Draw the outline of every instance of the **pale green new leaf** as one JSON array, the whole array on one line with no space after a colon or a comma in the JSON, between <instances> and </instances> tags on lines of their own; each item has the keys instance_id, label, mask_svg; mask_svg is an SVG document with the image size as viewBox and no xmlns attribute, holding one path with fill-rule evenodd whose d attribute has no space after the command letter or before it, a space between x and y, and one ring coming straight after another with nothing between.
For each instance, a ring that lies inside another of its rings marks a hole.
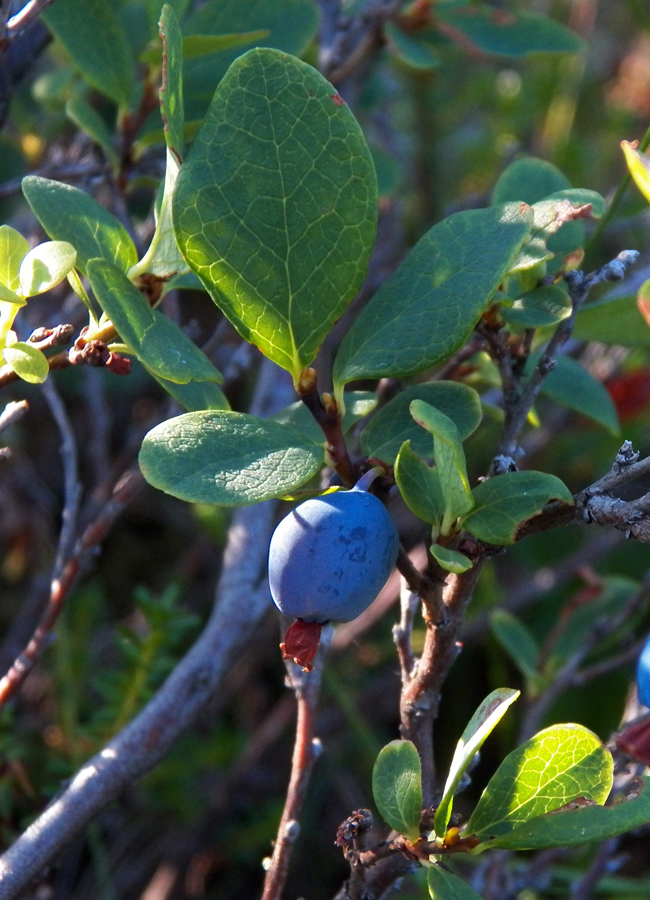
<instances>
[{"instance_id":1,"label":"pale green new leaf","mask_svg":"<svg viewBox=\"0 0 650 900\"><path fill-rule=\"evenodd\" d=\"M59 41L89 84L113 100L121 107L126 108L131 101L135 82L134 62L126 32L116 13L115 5L108 0L58 0L41 11L41 15L48 27Z\"/></svg>"},{"instance_id":2,"label":"pale green new leaf","mask_svg":"<svg viewBox=\"0 0 650 900\"><path fill-rule=\"evenodd\" d=\"M30 248L26 239L17 231L8 225L1 225L0 230L0 282L13 292L17 291L19 287L19 274L20 264L24 256L28 253Z\"/></svg>"},{"instance_id":3,"label":"pale green new leaf","mask_svg":"<svg viewBox=\"0 0 650 900\"><path fill-rule=\"evenodd\" d=\"M166 155L166 170L163 194L161 205L156 215L156 227L151 243L144 257L129 270L128 276L133 282L141 275L147 273L166 279L176 274L183 274L189 271L176 242L172 217L172 201L180 167L176 153L168 145Z\"/></svg>"},{"instance_id":4,"label":"pale green new leaf","mask_svg":"<svg viewBox=\"0 0 650 900\"><path fill-rule=\"evenodd\" d=\"M468 438L481 423L482 411L479 394L471 387L458 382L440 381L411 386L401 392L378 411L361 433L360 440L362 451L367 456L375 456L390 464L394 462L405 440L409 440L413 451L421 457L428 458L431 454L431 440L421 427L414 422L409 409L411 402L416 399L422 400L440 410L456 424L461 440Z\"/></svg>"},{"instance_id":5,"label":"pale green new leaf","mask_svg":"<svg viewBox=\"0 0 650 900\"><path fill-rule=\"evenodd\" d=\"M74 267L77 255L74 247L66 241L49 241L38 245L27 253L20 264L18 293L25 298L45 292L60 283Z\"/></svg>"},{"instance_id":6,"label":"pale green new leaf","mask_svg":"<svg viewBox=\"0 0 650 900\"><path fill-rule=\"evenodd\" d=\"M444 500L444 513L440 530L442 534L448 534L457 518L463 516L472 509L474 502L467 475L465 456L458 429L453 421L443 413L421 400L413 400L410 405L411 414L416 422L433 435L433 453L441 490Z\"/></svg>"},{"instance_id":7,"label":"pale green new leaf","mask_svg":"<svg viewBox=\"0 0 650 900\"><path fill-rule=\"evenodd\" d=\"M467 825L466 834L474 834L486 840L506 834L528 820L560 808L580 797L602 805L610 794L613 778L613 760L611 754L591 731L578 724L551 725L510 753L502 763L486 787Z\"/></svg>"},{"instance_id":8,"label":"pale green new leaf","mask_svg":"<svg viewBox=\"0 0 650 900\"><path fill-rule=\"evenodd\" d=\"M650 820L650 778L646 776L638 779L626 797L610 806L586 805L553 812L531 819L501 837L489 842L489 846L503 847L513 850L542 849L580 845L593 841L603 841L647 824Z\"/></svg>"},{"instance_id":9,"label":"pale green new leaf","mask_svg":"<svg viewBox=\"0 0 650 900\"><path fill-rule=\"evenodd\" d=\"M532 210L525 204L517 203L456 213L437 224L424 235L395 272L378 290L357 318L345 338L335 360L333 376L337 398L346 383L354 379L412 375L447 358L462 345L488 304L528 234L532 221Z\"/></svg>"},{"instance_id":10,"label":"pale green new leaf","mask_svg":"<svg viewBox=\"0 0 650 900\"><path fill-rule=\"evenodd\" d=\"M499 475L477 485L473 492L475 506L463 522L463 527L480 540L497 545L511 544L515 541L517 530L521 523L540 513L547 503L555 499L573 504L573 496L561 480L551 474L533 471L521 471Z\"/></svg>"},{"instance_id":11,"label":"pale green new leaf","mask_svg":"<svg viewBox=\"0 0 650 900\"><path fill-rule=\"evenodd\" d=\"M456 574L461 574L469 570L473 565L471 560L463 554L455 550L443 547L438 544L434 544L430 546L430 552L443 570Z\"/></svg>"},{"instance_id":12,"label":"pale green new leaf","mask_svg":"<svg viewBox=\"0 0 650 900\"><path fill-rule=\"evenodd\" d=\"M446 833L452 810L454 793L477 752L510 706L520 695L520 691L500 687L488 695L479 706L468 723L457 745L440 802L434 820L435 834L441 839Z\"/></svg>"},{"instance_id":13,"label":"pale green new leaf","mask_svg":"<svg viewBox=\"0 0 650 900\"><path fill-rule=\"evenodd\" d=\"M411 450L411 441L406 441L402 446L395 462L395 479L405 503L415 514L424 521L434 525L436 533L439 530L445 510L445 504L440 484L439 474ZM426 440L430 444L430 437Z\"/></svg>"},{"instance_id":14,"label":"pale green new leaf","mask_svg":"<svg viewBox=\"0 0 650 900\"><path fill-rule=\"evenodd\" d=\"M623 150L628 168L635 183L646 199L650 203L650 157L638 151L630 142L622 141L621 146Z\"/></svg>"},{"instance_id":15,"label":"pale green new leaf","mask_svg":"<svg viewBox=\"0 0 650 900\"><path fill-rule=\"evenodd\" d=\"M288 426L240 413L224 411L190 412L162 423L146 435L140 452L139 463L144 476L150 484L183 500L231 507L248 505L290 493L304 484L319 470L324 461L324 449Z\"/></svg>"},{"instance_id":16,"label":"pale green new leaf","mask_svg":"<svg viewBox=\"0 0 650 900\"><path fill-rule=\"evenodd\" d=\"M420 759L414 744L409 741L394 740L380 751L375 764L372 777L372 788L374 800L381 815L391 828L413 841L419 837L422 810L421 771Z\"/></svg>"},{"instance_id":17,"label":"pale green new leaf","mask_svg":"<svg viewBox=\"0 0 650 900\"><path fill-rule=\"evenodd\" d=\"M373 162L360 127L333 87L313 67L276 50L258 49L247 52L233 64L219 86L203 126L181 171L174 197L174 218L177 240L187 263L200 277L213 298L243 337L297 378L314 358L320 345L359 288L365 274L375 232L377 192Z\"/></svg>"},{"instance_id":18,"label":"pale green new leaf","mask_svg":"<svg viewBox=\"0 0 650 900\"><path fill-rule=\"evenodd\" d=\"M431 900L482 900L481 896L474 891L466 882L440 866L435 865L428 868L427 879L428 887Z\"/></svg>"},{"instance_id":19,"label":"pale green new leaf","mask_svg":"<svg viewBox=\"0 0 650 900\"><path fill-rule=\"evenodd\" d=\"M26 300L21 296L17 294L9 288L4 285L5 284L0 283L0 302L7 302L19 307L26 305Z\"/></svg>"},{"instance_id":20,"label":"pale green new leaf","mask_svg":"<svg viewBox=\"0 0 650 900\"><path fill-rule=\"evenodd\" d=\"M122 224L109 212L86 193L69 185L37 176L28 176L22 180L22 191L37 218L51 239L71 242L77 251L77 267L85 274L88 261L93 258L100 257L107 259L125 272L137 262L137 253L133 242Z\"/></svg>"},{"instance_id":21,"label":"pale green new leaf","mask_svg":"<svg viewBox=\"0 0 650 900\"><path fill-rule=\"evenodd\" d=\"M5 360L10 367L22 380L34 384L43 383L49 374L49 365L46 357L39 349L25 342L17 342L2 351Z\"/></svg>"},{"instance_id":22,"label":"pale green new leaf","mask_svg":"<svg viewBox=\"0 0 650 900\"><path fill-rule=\"evenodd\" d=\"M161 313L151 308L143 295L125 275L107 260L95 259L88 263L88 276L94 293L105 314L112 322L124 342L152 374L184 385L192 380L203 381L222 381L222 376L202 352L175 323Z\"/></svg>"}]
</instances>

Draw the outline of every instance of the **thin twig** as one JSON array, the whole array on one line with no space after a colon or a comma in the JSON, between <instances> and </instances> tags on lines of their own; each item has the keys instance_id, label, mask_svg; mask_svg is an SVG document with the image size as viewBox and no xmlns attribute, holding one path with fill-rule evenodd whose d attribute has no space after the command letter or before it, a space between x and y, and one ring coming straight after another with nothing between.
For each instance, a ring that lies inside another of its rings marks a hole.
<instances>
[{"instance_id":1,"label":"thin twig","mask_svg":"<svg viewBox=\"0 0 650 900\"><path fill-rule=\"evenodd\" d=\"M401 615L399 624L393 626L393 638L396 646L401 669L402 682L406 683L413 673L415 662L412 651L411 640L415 614L420 602L418 595L411 590L403 578L400 596Z\"/></svg>"},{"instance_id":2,"label":"thin twig","mask_svg":"<svg viewBox=\"0 0 650 900\"><path fill-rule=\"evenodd\" d=\"M18 34L34 21L39 14L49 5L54 1L52 0L29 0L21 10L10 18L7 23L6 34L9 39L11 39Z\"/></svg>"},{"instance_id":3,"label":"thin twig","mask_svg":"<svg viewBox=\"0 0 650 900\"><path fill-rule=\"evenodd\" d=\"M580 270L566 273L565 277L572 303L572 314L560 323L519 397L505 403L505 420L496 455L516 459L520 434L545 378L555 365L555 358L572 333L576 316L592 287L598 283L607 280L620 280L628 267L634 263L638 257L637 251L624 251L598 271L585 276ZM508 383L504 385L504 400L512 396Z\"/></svg>"},{"instance_id":4,"label":"thin twig","mask_svg":"<svg viewBox=\"0 0 650 900\"><path fill-rule=\"evenodd\" d=\"M332 632L331 626L323 630L313 670L307 674L290 660L286 662L288 676L296 695L298 713L291 774L283 811L269 867L265 879L262 900L280 900L287 877L292 851L300 832L300 817L313 765L320 751L320 743L314 734L314 719L320 688L323 667Z\"/></svg>"},{"instance_id":5,"label":"thin twig","mask_svg":"<svg viewBox=\"0 0 650 900\"><path fill-rule=\"evenodd\" d=\"M67 559L58 576L54 577L51 583L49 599L46 607L28 645L16 659L7 673L0 680L0 707L13 696L32 669L44 650L67 596L80 575L91 563L94 550L101 544L118 516L144 483L143 479L138 470L127 473L117 484L110 499L102 508L97 516L85 530L74 551Z\"/></svg>"},{"instance_id":6,"label":"thin twig","mask_svg":"<svg viewBox=\"0 0 650 900\"><path fill-rule=\"evenodd\" d=\"M81 487L78 476L78 456L75 436L64 405L52 380L48 379L42 386L42 391L61 436L61 455L64 472L64 505L61 518L61 526L52 577L53 582L60 581L65 565L70 553L75 537L81 492Z\"/></svg>"},{"instance_id":7,"label":"thin twig","mask_svg":"<svg viewBox=\"0 0 650 900\"><path fill-rule=\"evenodd\" d=\"M0 432L13 424L21 418L27 411L29 407L27 401L24 400L20 401L13 401L6 404L0 415Z\"/></svg>"}]
</instances>

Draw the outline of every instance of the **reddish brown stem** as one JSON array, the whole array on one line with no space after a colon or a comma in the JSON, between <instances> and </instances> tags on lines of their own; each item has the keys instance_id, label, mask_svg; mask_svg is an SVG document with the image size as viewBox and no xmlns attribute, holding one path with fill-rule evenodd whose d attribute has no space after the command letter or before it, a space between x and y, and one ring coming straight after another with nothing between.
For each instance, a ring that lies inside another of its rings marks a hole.
<instances>
[{"instance_id":1,"label":"reddish brown stem","mask_svg":"<svg viewBox=\"0 0 650 900\"><path fill-rule=\"evenodd\" d=\"M322 430L327 442L326 449L330 463L340 477L346 487L352 487L358 479L359 473L350 458L344 438L341 425L342 418L336 406L336 401L328 395L321 396L318 390L315 370L307 367L301 375L297 388L298 395ZM323 403L326 397L327 404Z\"/></svg>"},{"instance_id":2,"label":"reddish brown stem","mask_svg":"<svg viewBox=\"0 0 650 900\"><path fill-rule=\"evenodd\" d=\"M300 830L299 820L311 772L316 756L314 744L314 714L313 701L306 692L298 692L297 697L297 707L298 713L291 774L286 800L270 865L265 880L262 900L279 900L286 880L292 851Z\"/></svg>"},{"instance_id":3,"label":"reddish brown stem","mask_svg":"<svg viewBox=\"0 0 650 900\"><path fill-rule=\"evenodd\" d=\"M422 655L411 677L403 687L400 706L402 738L413 741L419 752L422 764L422 779L423 805L427 807L433 804L435 793L435 770L433 758L433 724L437 715L441 687L459 652L458 637L466 609L483 565L483 559L479 558L471 569L461 575L449 575L446 584L438 586L437 606L444 604L446 616L436 620L425 614L426 630L425 644Z\"/></svg>"},{"instance_id":4,"label":"reddish brown stem","mask_svg":"<svg viewBox=\"0 0 650 900\"><path fill-rule=\"evenodd\" d=\"M84 565L85 557L103 541L118 515L143 484L142 476L137 471L131 471L124 476L116 486L110 499L83 533L75 549L63 567L59 578L54 578L51 584L49 600L29 643L0 681L0 707L15 693L33 668L43 651L68 595Z\"/></svg>"}]
</instances>

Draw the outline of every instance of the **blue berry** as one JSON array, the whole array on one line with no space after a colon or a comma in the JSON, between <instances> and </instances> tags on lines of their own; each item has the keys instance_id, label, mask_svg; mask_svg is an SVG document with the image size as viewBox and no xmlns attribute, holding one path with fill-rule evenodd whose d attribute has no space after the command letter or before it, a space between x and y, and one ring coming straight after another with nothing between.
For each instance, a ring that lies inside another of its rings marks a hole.
<instances>
[{"instance_id":1,"label":"blue berry","mask_svg":"<svg viewBox=\"0 0 650 900\"><path fill-rule=\"evenodd\" d=\"M285 614L309 622L345 622L356 618L375 598L391 574L398 552L398 535L390 515L379 500L364 489L365 483L347 491L341 491L306 501L298 506L279 523L271 539L269 558L269 577L271 593L276 606Z\"/></svg>"},{"instance_id":2,"label":"blue berry","mask_svg":"<svg viewBox=\"0 0 650 900\"><path fill-rule=\"evenodd\" d=\"M639 700L645 707L650 707L650 635L645 643L639 658L637 666L637 684Z\"/></svg>"}]
</instances>

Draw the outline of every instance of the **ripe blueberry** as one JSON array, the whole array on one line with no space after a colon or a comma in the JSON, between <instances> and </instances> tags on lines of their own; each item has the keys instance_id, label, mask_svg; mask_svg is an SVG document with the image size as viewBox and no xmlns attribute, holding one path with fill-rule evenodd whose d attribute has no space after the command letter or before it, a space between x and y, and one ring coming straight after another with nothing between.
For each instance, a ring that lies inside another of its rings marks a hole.
<instances>
[{"instance_id":1,"label":"ripe blueberry","mask_svg":"<svg viewBox=\"0 0 650 900\"><path fill-rule=\"evenodd\" d=\"M269 577L271 593L276 606L285 614L294 617L304 623L347 622L357 617L375 598L387 580L395 564L399 541L396 529L390 516L381 502L367 491L368 480L365 476L352 490L336 492L306 501L298 506L280 522L271 539L269 558ZM295 657L287 639L286 656Z\"/></svg>"},{"instance_id":2,"label":"ripe blueberry","mask_svg":"<svg viewBox=\"0 0 650 900\"><path fill-rule=\"evenodd\" d=\"M646 707L650 707L650 635L645 643L639 658L637 666L637 682L638 696L641 703Z\"/></svg>"}]
</instances>

